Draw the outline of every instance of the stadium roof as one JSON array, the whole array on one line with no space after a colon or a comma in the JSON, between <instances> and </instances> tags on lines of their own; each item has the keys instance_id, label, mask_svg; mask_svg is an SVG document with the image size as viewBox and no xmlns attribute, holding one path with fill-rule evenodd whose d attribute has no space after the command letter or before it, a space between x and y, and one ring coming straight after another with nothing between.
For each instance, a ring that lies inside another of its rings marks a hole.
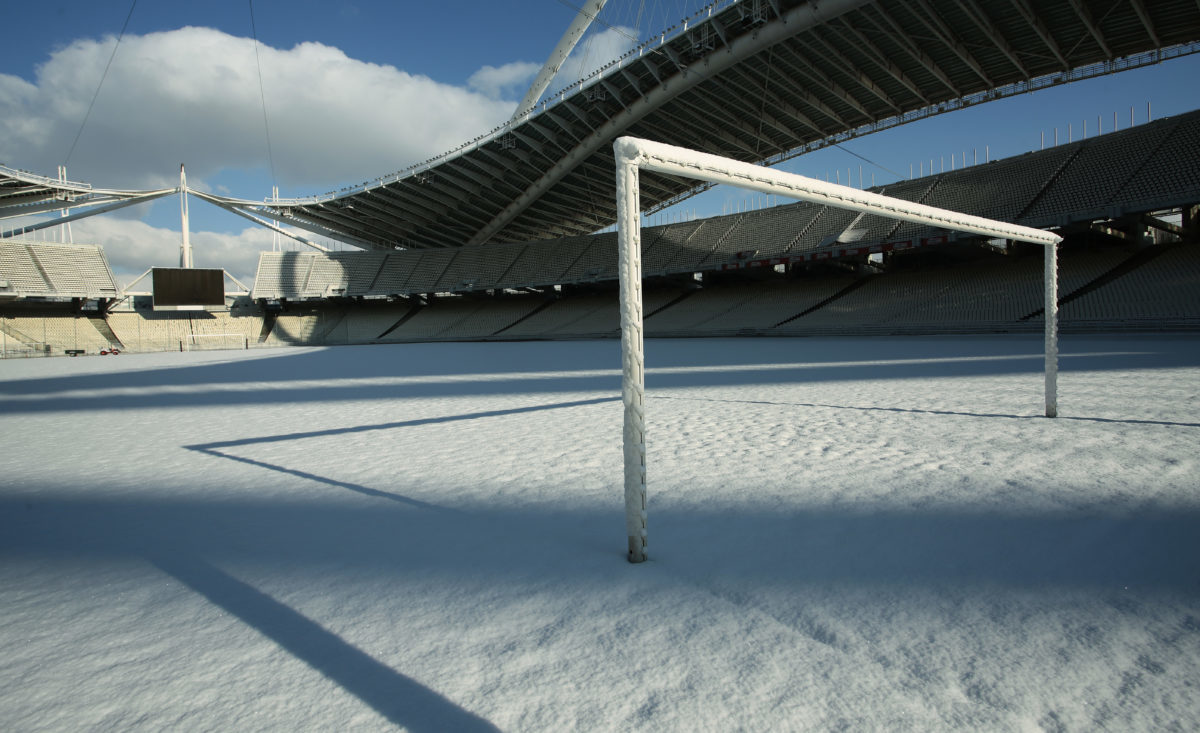
<instances>
[{"instance_id":1,"label":"stadium roof","mask_svg":"<svg viewBox=\"0 0 1200 733\"><path fill-rule=\"evenodd\" d=\"M3 235L26 233L49 227L61 225L77 219L156 199L177 192L177 188L143 191L95 189L90 184L50 178L0 165L0 231L6 230ZM66 216L9 228L5 226L5 221L57 211L74 211Z\"/></svg>"},{"instance_id":2,"label":"stadium roof","mask_svg":"<svg viewBox=\"0 0 1200 733\"><path fill-rule=\"evenodd\" d=\"M818 4L789 0L745 0L736 3L720 2L610 64L591 77L514 122L441 157L347 191L306 199L262 203L206 196L244 215L272 219L369 249L430 248L545 239L592 232L615 222L613 138L629 134L752 162L773 163L846 139L999 97L1154 63L1200 50L1200 4L1195 0L912 0L824 0ZM642 203L653 211L696 192L694 182L657 175L642 176Z\"/></svg>"}]
</instances>

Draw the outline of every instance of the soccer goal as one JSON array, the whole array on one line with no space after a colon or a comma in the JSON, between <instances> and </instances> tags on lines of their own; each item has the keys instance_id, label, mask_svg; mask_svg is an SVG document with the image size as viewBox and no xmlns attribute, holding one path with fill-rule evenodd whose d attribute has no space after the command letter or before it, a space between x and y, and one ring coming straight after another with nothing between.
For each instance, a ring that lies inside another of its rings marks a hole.
<instances>
[{"instance_id":1,"label":"soccer goal","mask_svg":"<svg viewBox=\"0 0 1200 733\"><path fill-rule=\"evenodd\" d=\"M1057 413L1056 386L1057 366L1057 246L1062 238L1050 232L955 212L770 169L714 155L632 137L620 137L613 143L616 163L622 364L624 486L629 562L643 562L646 558L646 458L643 329L639 170L645 170L743 188L836 207L997 238L1042 244L1045 251L1045 416L1054 417Z\"/></svg>"},{"instance_id":2,"label":"soccer goal","mask_svg":"<svg viewBox=\"0 0 1200 733\"><path fill-rule=\"evenodd\" d=\"M245 334L237 333L218 333L214 334L187 334L180 342L180 351L189 351L226 350L236 349L243 350L248 348L248 338Z\"/></svg>"}]
</instances>

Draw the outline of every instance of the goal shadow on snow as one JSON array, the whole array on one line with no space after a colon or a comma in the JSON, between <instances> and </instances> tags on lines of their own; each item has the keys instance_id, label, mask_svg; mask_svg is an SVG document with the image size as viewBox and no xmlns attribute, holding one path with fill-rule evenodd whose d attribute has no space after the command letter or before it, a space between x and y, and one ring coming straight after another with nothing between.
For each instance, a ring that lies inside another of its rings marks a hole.
<instances>
[{"instance_id":1,"label":"goal shadow on snow","mask_svg":"<svg viewBox=\"0 0 1200 733\"><path fill-rule=\"evenodd\" d=\"M974 412L938 409L871 406L863 406L759 400L745 400L703 397L692 397L651 394L647 399L736 404L746 404L862 411L921 414L949 416L1035 420L1048 419L1040 414L1022 414ZM1056 420L1136 425L1149 425L1173 427L1189 427L1200 428L1200 423L1130 418L1109 418L1063 415L1059 414Z\"/></svg>"},{"instance_id":2,"label":"goal shadow on snow","mask_svg":"<svg viewBox=\"0 0 1200 733\"><path fill-rule=\"evenodd\" d=\"M245 446L406 428L515 415L520 414L609 403L619 401L618 397L602 397L590 399L461 414L376 424L291 433L183 446L189 450L253 466L344 489L368 496L396 501L419 508L449 511L453 510L394 493L380 490L341 480L275 464L253 458L226 453L222 449Z\"/></svg>"},{"instance_id":3,"label":"goal shadow on snow","mask_svg":"<svg viewBox=\"0 0 1200 733\"><path fill-rule=\"evenodd\" d=\"M407 730L434 733L445 731L498 731L496 726L459 706L435 691L382 663L309 618L252 586L237 579L195 555L162 553L150 555L149 560L162 571L259 632L291 654L336 683L391 722Z\"/></svg>"}]
</instances>

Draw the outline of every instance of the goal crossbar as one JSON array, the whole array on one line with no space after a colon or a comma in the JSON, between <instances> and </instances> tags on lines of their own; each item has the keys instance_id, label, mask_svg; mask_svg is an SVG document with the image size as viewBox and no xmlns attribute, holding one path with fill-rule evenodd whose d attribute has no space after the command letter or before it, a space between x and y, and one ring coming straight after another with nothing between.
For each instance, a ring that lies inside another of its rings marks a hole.
<instances>
[{"instance_id":1,"label":"goal crossbar","mask_svg":"<svg viewBox=\"0 0 1200 733\"><path fill-rule=\"evenodd\" d=\"M644 365L639 173L640 169L736 187L978 235L1044 245L1045 335L1045 415L1057 416L1057 246L1063 238L1050 232L938 208L666 144L630 137L615 139L617 216L621 322L624 480L629 562L643 562L646 558L646 461Z\"/></svg>"}]
</instances>

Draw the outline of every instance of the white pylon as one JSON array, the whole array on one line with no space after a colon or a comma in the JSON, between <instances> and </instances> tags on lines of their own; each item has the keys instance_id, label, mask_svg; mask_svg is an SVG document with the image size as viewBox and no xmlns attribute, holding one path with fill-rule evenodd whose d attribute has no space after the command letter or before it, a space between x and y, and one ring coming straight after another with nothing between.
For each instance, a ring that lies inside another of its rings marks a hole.
<instances>
[{"instance_id":1,"label":"white pylon","mask_svg":"<svg viewBox=\"0 0 1200 733\"><path fill-rule=\"evenodd\" d=\"M193 264L192 252L189 237L189 230L188 209L186 176L183 163L181 164L180 173L180 184L179 188L180 194L182 241L180 253L180 268L191 268Z\"/></svg>"}]
</instances>

